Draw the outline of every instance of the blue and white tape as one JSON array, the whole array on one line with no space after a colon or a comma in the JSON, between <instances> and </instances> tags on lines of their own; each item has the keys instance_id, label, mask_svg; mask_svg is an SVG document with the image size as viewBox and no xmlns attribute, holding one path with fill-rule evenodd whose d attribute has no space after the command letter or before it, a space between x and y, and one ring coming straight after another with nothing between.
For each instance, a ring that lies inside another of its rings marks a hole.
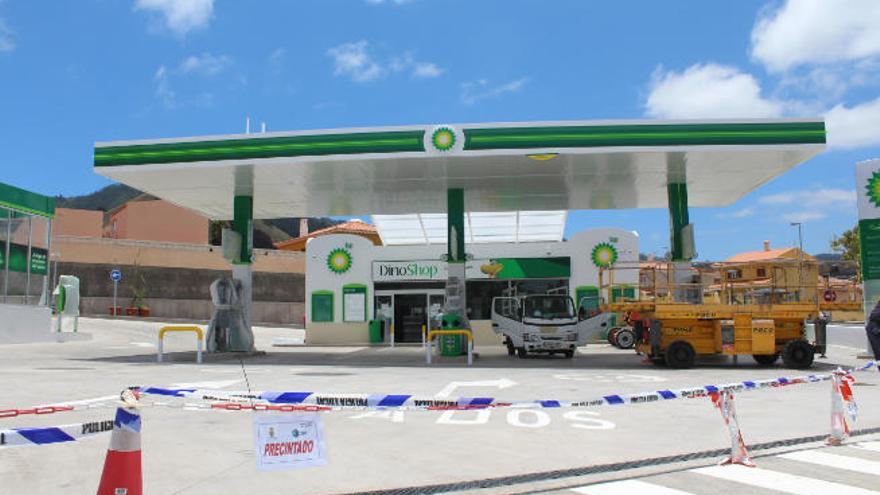
<instances>
[{"instance_id":1,"label":"blue and white tape","mask_svg":"<svg viewBox=\"0 0 880 495\"><path fill-rule=\"evenodd\" d=\"M404 394L329 394L313 392L289 392L267 391L258 392L209 390L192 388L176 389L157 387L140 387L141 394L194 399L212 402L230 402L324 407L335 410L393 409L400 410L451 409L474 409L494 407L533 408L577 408L651 403L686 398L702 397L723 391L742 392L832 380L832 374L812 374L803 376L758 380L749 380L725 384L709 385L679 389L668 389L626 394L610 394L582 400L571 401L552 399L521 401L509 401L488 397L463 397L455 399L442 399ZM877 364L873 361L853 371L863 371Z\"/></svg>"},{"instance_id":2,"label":"blue and white tape","mask_svg":"<svg viewBox=\"0 0 880 495\"><path fill-rule=\"evenodd\" d=\"M110 432L114 426L114 419L99 421L95 421L57 426L25 428L0 429L0 448L43 445L76 441L82 438Z\"/></svg>"}]
</instances>

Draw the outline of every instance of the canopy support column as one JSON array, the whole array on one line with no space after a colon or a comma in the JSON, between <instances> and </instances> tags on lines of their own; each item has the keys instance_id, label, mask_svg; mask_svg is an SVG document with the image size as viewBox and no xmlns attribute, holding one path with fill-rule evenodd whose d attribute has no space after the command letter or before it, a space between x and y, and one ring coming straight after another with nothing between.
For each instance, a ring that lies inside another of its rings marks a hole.
<instances>
[{"instance_id":1,"label":"canopy support column","mask_svg":"<svg viewBox=\"0 0 880 495\"><path fill-rule=\"evenodd\" d=\"M694 256L694 246L692 226L689 221L687 186L686 182L674 182L667 185L669 214L670 218L670 256L673 267L673 279L676 287L673 292L675 301L694 303L698 304L702 302L702 291L695 283L700 282L693 279L693 274L691 270L690 261Z\"/></svg>"},{"instance_id":2,"label":"canopy support column","mask_svg":"<svg viewBox=\"0 0 880 495\"><path fill-rule=\"evenodd\" d=\"M691 260L692 253L686 253L687 249L685 237L685 230L689 225L689 217L687 187L686 183L670 183L667 185L668 195L668 205L670 220L670 245L671 259L674 262Z\"/></svg>"},{"instance_id":3,"label":"canopy support column","mask_svg":"<svg viewBox=\"0 0 880 495\"><path fill-rule=\"evenodd\" d=\"M253 197L249 195L236 195L234 199L233 212L234 217L232 228L240 236L241 242L240 250L237 259L233 260L233 278L241 283L241 301L242 313L244 318L246 335L230 335L230 350L239 351L253 351L253 336L251 328L251 321L253 292L252 285L253 211Z\"/></svg>"},{"instance_id":4,"label":"canopy support column","mask_svg":"<svg viewBox=\"0 0 880 495\"><path fill-rule=\"evenodd\" d=\"M466 310L466 268L464 206L464 190L459 188L448 188L447 193L447 254L448 276L446 286L446 298L444 310L444 327L456 328L469 328Z\"/></svg>"}]
</instances>

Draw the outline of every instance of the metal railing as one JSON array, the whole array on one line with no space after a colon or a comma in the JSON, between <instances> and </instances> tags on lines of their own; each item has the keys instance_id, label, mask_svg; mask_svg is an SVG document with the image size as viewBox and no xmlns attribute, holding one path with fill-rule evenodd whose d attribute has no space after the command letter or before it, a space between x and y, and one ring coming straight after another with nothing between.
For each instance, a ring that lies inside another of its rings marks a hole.
<instances>
[{"instance_id":1,"label":"metal railing","mask_svg":"<svg viewBox=\"0 0 880 495\"><path fill-rule=\"evenodd\" d=\"M197 326L165 326L160 329L158 334L157 357L157 362L163 362L164 347L163 345L165 334L171 332L191 332L196 333L197 339L197 363L202 364L202 359L203 341L204 337L203 330Z\"/></svg>"}]
</instances>

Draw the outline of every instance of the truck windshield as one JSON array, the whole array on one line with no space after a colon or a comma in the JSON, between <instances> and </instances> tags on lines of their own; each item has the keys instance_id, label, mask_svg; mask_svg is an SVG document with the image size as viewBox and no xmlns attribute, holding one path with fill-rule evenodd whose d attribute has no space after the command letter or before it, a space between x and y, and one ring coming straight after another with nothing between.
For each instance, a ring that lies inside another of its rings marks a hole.
<instances>
[{"instance_id":1,"label":"truck windshield","mask_svg":"<svg viewBox=\"0 0 880 495\"><path fill-rule=\"evenodd\" d=\"M567 319L574 318L573 306L570 299L565 296L551 296L536 296L526 297L524 303L524 317L536 319Z\"/></svg>"}]
</instances>

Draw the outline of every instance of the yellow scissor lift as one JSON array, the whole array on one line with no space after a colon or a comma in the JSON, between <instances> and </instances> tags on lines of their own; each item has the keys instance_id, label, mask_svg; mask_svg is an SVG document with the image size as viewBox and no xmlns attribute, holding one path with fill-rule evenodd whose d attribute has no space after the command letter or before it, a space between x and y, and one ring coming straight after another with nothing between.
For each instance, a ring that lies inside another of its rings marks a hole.
<instances>
[{"instance_id":1,"label":"yellow scissor lift","mask_svg":"<svg viewBox=\"0 0 880 495\"><path fill-rule=\"evenodd\" d=\"M859 309L862 303L855 301L836 301L827 305L819 302L817 285L790 283L796 272L796 282L811 276L814 270L803 262L796 261L798 268L788 262L774 264L779 266L765 266L761 277L742 278L744 273L755 267L745 264L718 263L698 268L667 263L663 266L640 269L640 289L637 299L604 299L603 311L628 315L636 335L636 352L645 355L657 364L665 364L674 368L691 368L698 355L751 355L760 365L772 365L781 357L787 367L802 369L812 366L815 351L824 354L825 346L824 320L821 311L831 309ZM615 270L640 268L617 266L599 271L600 294L613 294ZM808 340L806 328L811 319L817 327L812 340ZM683 283L673 282L682 279L691 280ZM691 272L681 277L683 269Z\"/></svg>"}]
</instances>

